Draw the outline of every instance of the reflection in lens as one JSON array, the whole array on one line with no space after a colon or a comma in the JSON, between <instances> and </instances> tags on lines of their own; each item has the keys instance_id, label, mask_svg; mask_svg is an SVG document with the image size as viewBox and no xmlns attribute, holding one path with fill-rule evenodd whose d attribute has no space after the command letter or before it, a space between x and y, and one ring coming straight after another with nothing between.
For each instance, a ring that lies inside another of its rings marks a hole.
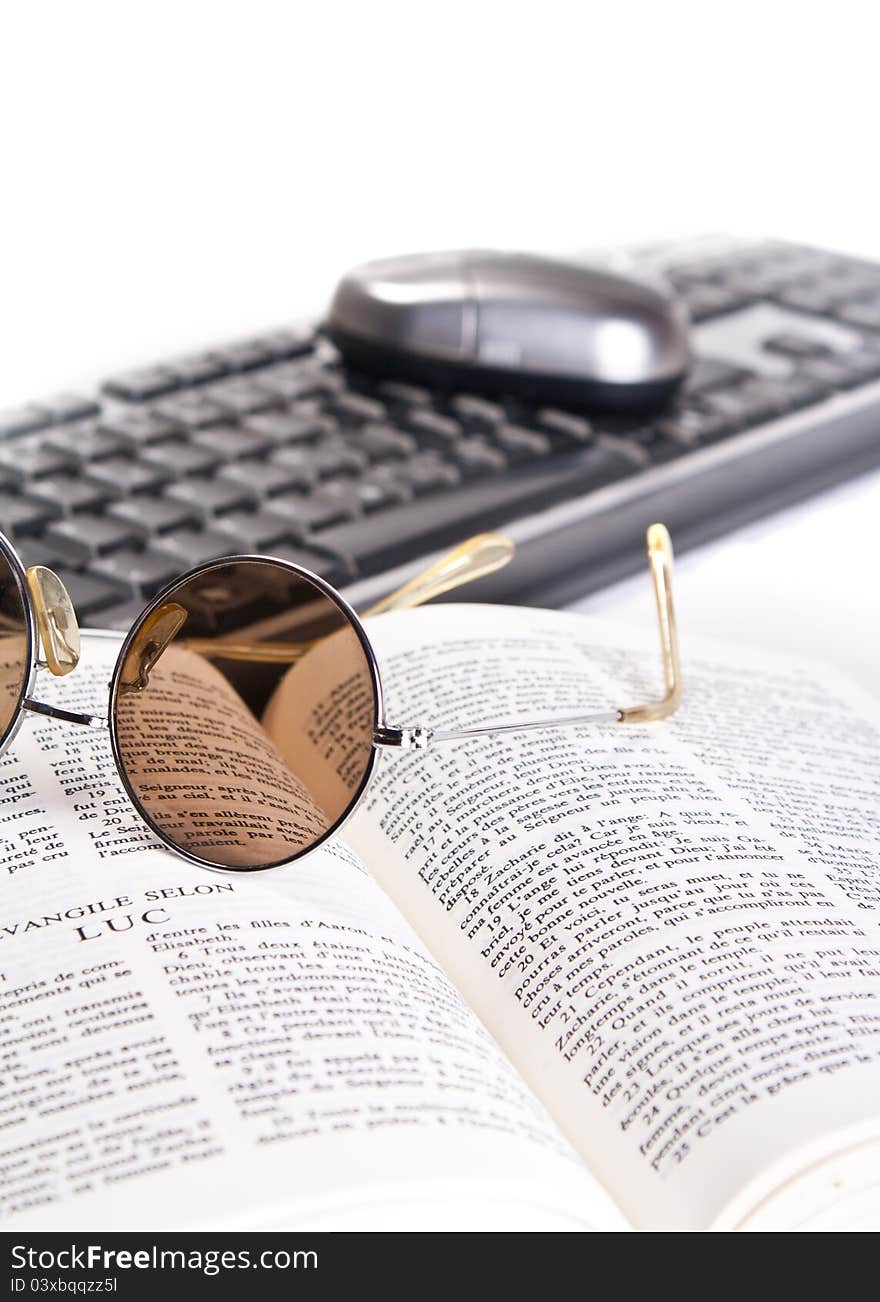
<instances>
[{"instance_id":1,"label":"reflection in lens","mask_svg":"<svg viewBox=\"0 0 880 1302\"><path fill-rule=\"evenodd\" d=\"M0 746L5 741L17 718L27 682L29 667L29 642L24 593L17 570L4 550L0 547Z\"/></svg>"},{"instance_id":2,"label":"reflection in lens","mask_svg":"<svg viewBox=\"0 0 880 1302\"><path fill-rule=\"evenodd\" d=\"M250 560L224 563L179 584L136 626L124 647L117 670L114 722L117 755L131 794L149 823L178 847L214 865L244 869L274 866L302 853L339 823L361 792L371 765L376 693L369 660L355 628L338 605L315 584L275 562Z\"/></svg>"}]
</instances>

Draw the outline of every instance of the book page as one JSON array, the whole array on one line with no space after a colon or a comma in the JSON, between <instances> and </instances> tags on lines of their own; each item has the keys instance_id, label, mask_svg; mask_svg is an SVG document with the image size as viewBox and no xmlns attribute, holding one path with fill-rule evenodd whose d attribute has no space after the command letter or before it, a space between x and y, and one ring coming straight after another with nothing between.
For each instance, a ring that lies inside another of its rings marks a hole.
<instances>
[{"instance_id":1,"label":"book page","mask_svg":"<svg viewBox=\"0 0 880 1302\"><path fill-rule=\"evenodd\" d=\"M185 647L171 644L150 670L148 691L120 690L117 716L119 748L128 776L144 809L174 843L203 858L222 857L225 864L246 866L289 858L325 834L332 822L299 772L288 764L231 682L209 661Z\"/></svg>"},{"instance_id":2,"label":"book page","mask_svg":"<svg viewBox=\"0 0 880 1302\"><path fill-rule=\"evenodd\" d=\"M419 1227L570 1228L623 1227L623 1220L472 1012L356 857L337 840L296 866L257 874L212 874L164 851L135 815L114 771L107 733L31 717L0 764L0 1216L6 1229L130 1229L372 1225ZM112 639L85 638L82 667L65 680L40 682L36 695L78 711L101 712L117 647Z\"/></svg>"},{"instance_id":3,"label":"book page","mask_svg":"<svg viewBox=\"0 0 880 1302\"><path fill-rule=\"evenodd\" d=\"M348 836L592 1168L637 1226L680 1228L738 1224L761 1205L763 1223L774 1224L774 1202L800 1173L812 1172L814 1190L795 1199L800 1220L845 1191L846 1178L826 1160L880 1135L880 731L867 703L809 666L776 664L691 646L685 637L685 704L676 717L664 723L549 730L443 744L426 753L389 755ZM390 723L449 727L569 715L650 700L659 690L659 657L652 628L626 635L582 616L524 610L446 606L374 619L368 626L382 656Z\"/></svg>"},{"instance_id":4,"label":"book page","mask_svg":"<svg viewBox=\"0 0 880 1302\"><path fill-rule=\"evenodd\" d=\"M289 768L307 775L310 791L322 810L345 810L362 782L366 762L365 749L371 749L375 702L374 689L368 674L366 657L357 645L354 649L352 629L343 629L322 637L316 647L283 674L264 708L260 719L266 735Z\"/></svg>"}]
</instances>

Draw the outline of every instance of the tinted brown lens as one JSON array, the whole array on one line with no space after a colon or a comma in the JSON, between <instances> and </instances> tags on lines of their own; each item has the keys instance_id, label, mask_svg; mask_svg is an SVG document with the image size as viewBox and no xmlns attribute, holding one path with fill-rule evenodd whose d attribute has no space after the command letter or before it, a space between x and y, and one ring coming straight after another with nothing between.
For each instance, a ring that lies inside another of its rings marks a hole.
<instances>
[{"instance_id":1,"label":"tinted brown lens","mask_svg":"<svg viewBox=\"0 0 880 1302\"><path fill-rule=\"evenodd\" d=\"M20 580L11 561L0 548L0 746L5 741L16 720L27 683L29 664L29 639L24 596Z\"/></svg>"},{"instance_id":2,"label":"tinted brown lens","mask_svg":"<svg viewBox=\"0 0 880 1302\"><path fill-rule=\"evenodd\" d=\"M118 670L114 723L118 756L132 795L148 822L178 847L214 865L244 869L274 866L308 849L338 825L362 790L371 762L376 699L369 659L354 627L339 607L315 584L270 561L242 561L223 564L181 583L134 629Z\"/></svg>"}]
</instances>

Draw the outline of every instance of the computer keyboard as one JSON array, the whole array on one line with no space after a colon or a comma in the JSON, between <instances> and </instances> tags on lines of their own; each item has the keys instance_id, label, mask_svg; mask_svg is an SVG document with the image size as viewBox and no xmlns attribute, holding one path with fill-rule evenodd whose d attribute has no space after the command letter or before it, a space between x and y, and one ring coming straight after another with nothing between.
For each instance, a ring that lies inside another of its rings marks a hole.
<instances>
[{"instance_id":1,"label":"computer keyboard","mask_svg":"<svg viewBox=\"0 0 880 1302\"><path fill-rule=\"evenodd\" d=\"M575 411L535 407L511 398L435 392L394 380L376 381L348 370L317 328L290 328L112 377L95 397L64 396L0 414L0 525L29 564L47 564L63 576L84 625L125 628L146 600L177 575L203 561L233 552L261 552L298 561L342 587L357 603L377 597L438 549L487 528L503 528L518 541L517 563L454 596L550 605L572 600L640 566L644 528L655 518L667 522L680 548L693 545L880 462L880 265L804 247L770 241L645 250L630 257L628 268L663 273L689 303L694 363L675 404L649 420L589 418Z\"/></svg>"}]
</instances>

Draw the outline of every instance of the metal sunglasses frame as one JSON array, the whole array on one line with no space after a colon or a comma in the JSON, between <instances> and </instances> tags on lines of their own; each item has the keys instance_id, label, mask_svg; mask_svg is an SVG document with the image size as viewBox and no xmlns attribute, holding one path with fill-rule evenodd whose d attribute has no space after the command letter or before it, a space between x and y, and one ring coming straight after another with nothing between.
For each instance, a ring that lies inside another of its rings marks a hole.
<instances>
[{"instance_id":1,"label":"metal sunglasses frame","mask_svg":"<svg viewBox=\"0 0 880 1302\"><path fill-rule=\"evenodd\" d=\"M122 641L109 686L107 715L79 714L33 698L37 670L47 668L58 677L75 668L79 658L79 630L70 598L56 574L42 566L26 569L11 543L0 533L0 550L19 588L25 618L28 662L18 705L0 741L0 754L10 746L27 712L76 725L108 729L115 766L125 790L141 820L158 839L177 856L208 870L240 874L286 866L306 856L339 832L361 802L373 776L380 750L426 751L433 745L517 732L617 723L643 723L664 719L678 708L682 695L679 649L672 590L673 551L665 526L656 523L647 530L647 556L654 590L664 674L664 695L648 704L554 718L508 722L480 723L465 727L436 729L424 724L398 725L387 722L379 661L361 617L336 589L319 576L299 565L270 556L234 554L195 567L172 581L146 605ZM227 866L209 861L177 845L148 817L129 782L120 752L116 727L116 707L125 659L150 616L161 608L181 585L198 576L234 564L268 564L308 582L331 601L354 630L366 657L373 691L372 747L365 772L345 811L318 839L281 862L250 866ZM502 536L489 534L470 539L367 612L367 616L416 605L506 564L513 554L513 545Z\"/></svg>"}]
</instances>

